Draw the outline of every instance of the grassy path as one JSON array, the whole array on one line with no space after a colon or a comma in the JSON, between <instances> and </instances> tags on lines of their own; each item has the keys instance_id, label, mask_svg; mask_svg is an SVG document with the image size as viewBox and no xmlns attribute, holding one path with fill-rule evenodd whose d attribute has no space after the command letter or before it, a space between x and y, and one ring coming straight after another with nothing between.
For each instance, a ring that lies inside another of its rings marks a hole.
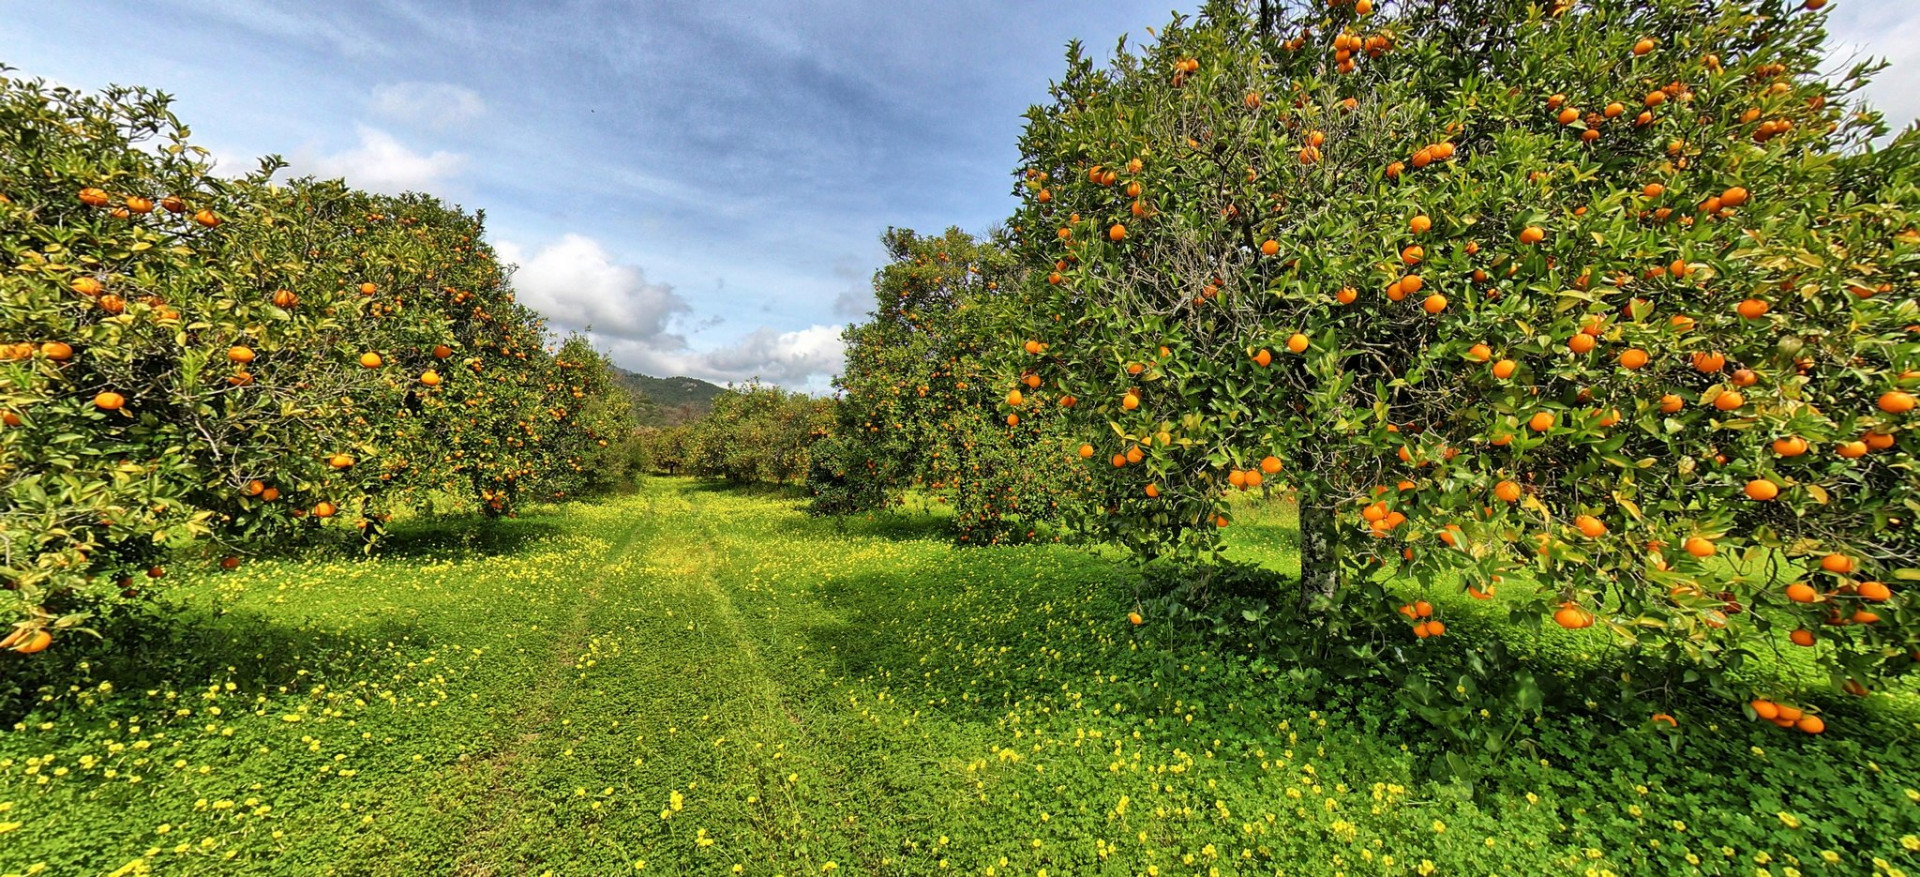
<instances>
[{"instance_id":1,"label":"grassy path","mask_svg":"<svg viewBox=\"0 0 1920 877\"><path fill-rule=\"evenodd\" d=\"M261 562L179 586L179 608L131 658L101 650L0 738L0 874L824 874L1419 874L1873 872L1872 858L1918 873L1920 784L1906 726L1810 741L1725 722L1678 740L1649 729L1590 728L1580 716L1551 717L1536 727L1534 750L1487 757L1478 793L1422 779L1440 743L1378 691L1294 698L1283 670L1209 648L1159 625L1128 628L1126 570L1067 548L956 549L921 519L825 522L801 517L789 500L664 479L629 497L483 526L414 528L374 559ZM1284 533L1253 526L1241 550L1280 562Z\"/></svg>"}]
</instances>

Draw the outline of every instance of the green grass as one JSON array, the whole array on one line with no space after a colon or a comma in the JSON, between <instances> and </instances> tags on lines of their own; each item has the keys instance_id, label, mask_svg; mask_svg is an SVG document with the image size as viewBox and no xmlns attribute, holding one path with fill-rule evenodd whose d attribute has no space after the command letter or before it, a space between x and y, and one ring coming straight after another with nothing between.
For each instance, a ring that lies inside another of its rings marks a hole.
<instances>
[{"instance_id":1,"label":"green grass","mask_svg":"<svg viewBox=\"0 0 1920 877\"><path fill-rule=\"evenodd\" d=\"M1427 780L1443 738L1395 708L1391 690L1359 685L1328 699L1288 690L1283 669L1161 624L1127 625L1136 574L1110 556L1060 546L957 549L921 514L834 522L804 518L791 497L661 478L632 496L499 522L417 522L375 558L266 561L176 584L136 654L95 646L75 676L0 735L0 874L716 874L1090 874L1460 874L1873 873L1875 863L1919 872L1920 772L1907 715L1873 697L1820 739L1707 713L1683 716L1685 734L1604 724L1581 712L1551 712L1529 729L1536 746L1478 758L1484 777L1475 787ZM1236 554L1285 568L1291 539L1282 515L1236 527ZM1506 631L1486 606L1457 607L1489 613L1457 634L1552 638L1559 632Z\"/></svg>"}]
</instances>

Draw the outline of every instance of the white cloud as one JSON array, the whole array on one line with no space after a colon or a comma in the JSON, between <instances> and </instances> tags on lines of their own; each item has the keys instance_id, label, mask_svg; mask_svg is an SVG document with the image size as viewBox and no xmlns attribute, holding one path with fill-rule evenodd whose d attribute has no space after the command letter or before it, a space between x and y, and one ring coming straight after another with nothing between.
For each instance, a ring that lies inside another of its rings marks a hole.
<instances>
[{"instance_id":1,"label":"white cloud","mask_svg":"<svg viewBox=\"0 0 1920 877\"><path fill-rule=\"evenodd\" d=\"M815 325L803 330L782 332L763 327L732 344L700 355L701 364L709 374L728 380L740 380L757 377L776 383L791 385L805 384L810 377L835 375L844 363L844 346L840 336L842 329L837 326Z\"/></svg>"},{"instance_id":2,"label":"white cloud","mask_svg":"<svg viewBox=\"0 0 1920 877\"><path fill-rule=\"evenodd\" d=\"M528 257L518 245L504 240L497 244L502 260L519 266L512 279L520 301L545 315L553 324L570 329L592 329L595 334L672 349L685 347L685 338L669 333L669 321L689 310L687 303L669 285L648 282L640 267L618 263L597 240L576 234L569 234Z\"/></svg>"},{"instance_id":3,"label":"white cloud","mask_svg":"<svg viewBox=\"0 0 1920 877\"><path fill-rule=\"evenodd\" d=\"M414 151L387 132L361 124L358 128L359 147L338 153L293 162L294 173L312 173L326 178L341 177L355 187L383 193L396 194L408 190L430 192L459 176L465 169L469 159L463 154L441 151L424 154Z\"/></svg>"},{"instance_id":4,"label":"white cloud","mask_svg":"<svg viewBox=\"0 0 1920 877\"><path fill-rule=\"evenodd\" d=\"M1828 66L1836 72L1845 65L1871 57L1888 61L1890 66L1876 76L1865 92L1869 101L1885 114L1889 126L1897 131L1920 116L1920 5L1904 2L1879 4L1850 2L1835 4L1829 18Z\"/></svg>"},{"instance_id":5,"label":"white cloud","mask_svg":"<svg viewBox=\"0 0 1920 877\"><path fill-rule=\"evenodd\" d=\"M471 89L447 83L419 82L401 82L377 86L373 91L370 106L375 114L394 121L440 129L455 127L485 115L487 106L480 96Z\"/></svg>"},{"instance_id":6,"label":"white cloud","mask_svg":"<svg viewBox=\"0 0 1920 877\"><path fill-rule=\"evenodd\" d=\"M531 254L516 243L502 240L495 244L503 262L519 265L512 280L520 301L543 314L557 330L586 330L619 366L658 377L684 375L722 383L756 378L796 389L825 391L829 378L840 370L845 356L838 326L816 325L792 332L762 326L731 343L707 350L695 350L684 335L674 331L677 322L691 316L691 307L669 284L649 282L640 267L619 263L596 239L570 233Z\"/></svg>"}]
</instances>

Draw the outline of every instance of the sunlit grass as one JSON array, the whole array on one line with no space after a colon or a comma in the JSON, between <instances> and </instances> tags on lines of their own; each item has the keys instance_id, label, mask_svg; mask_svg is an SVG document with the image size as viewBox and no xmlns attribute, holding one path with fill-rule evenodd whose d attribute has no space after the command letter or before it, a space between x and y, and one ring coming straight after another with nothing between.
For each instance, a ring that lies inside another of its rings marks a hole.
<instances>
[{"instance_id":1,"label":"sunlit grass","mask_svg":"<svg viewBox=\"0 0 1920 877\"><path fill-rule=\"evenodd\" d=\"M1729 717L1691 716L1683 734L1601 725L1580 714L1552 713L1531 728L1535 748L1477 757L1485 777L1472 788L1427 779L1445 743L1374 687L1304 698L1276 668L1159 623L1127 624L1136 574L1110 557L1056 545L958 549L918 510L839 522L804 518L791 496L660 479L633 496L495 523L422 521L377 558L270 561L188 580L167 597L179 607L135 662L101 655L0 736L0 874L170 873L585 874L637 873L1304 874L1791 873L1870 874L1874 858L1914 871L1920 831L1920 769L1909 752L1912 726L1870 703L1857 723L1816 739ZM1285 568L1292 562L1286 510L1239 513L1234 554ZM1592 647L1563 631L1509 631L1493 605L1442 595L1432 598L1479 632L1540 641L1553 656Z\"/></svg>"}]
</instances>

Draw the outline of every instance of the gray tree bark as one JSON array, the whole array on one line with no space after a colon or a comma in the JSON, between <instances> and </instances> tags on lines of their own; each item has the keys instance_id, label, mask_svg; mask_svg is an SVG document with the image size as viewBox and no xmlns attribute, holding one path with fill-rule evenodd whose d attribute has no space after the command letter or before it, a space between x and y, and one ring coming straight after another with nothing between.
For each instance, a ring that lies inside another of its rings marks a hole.
<instances>
[{"instance_id":1,"label":"gray tree bark","mask_svg":"<svg viewBox=\"0 0 1920 877\"><path fill-rule=\"evenodd\" d=\"M1299 593L1300 608L1303 614L1314 611L1332 597L1340 585L1340 568L1335 536L1336 510L1327 499L1325 487L1310 478L1302 481L1298 506L1301 571Z\"/></svg>"}]
</instances>

